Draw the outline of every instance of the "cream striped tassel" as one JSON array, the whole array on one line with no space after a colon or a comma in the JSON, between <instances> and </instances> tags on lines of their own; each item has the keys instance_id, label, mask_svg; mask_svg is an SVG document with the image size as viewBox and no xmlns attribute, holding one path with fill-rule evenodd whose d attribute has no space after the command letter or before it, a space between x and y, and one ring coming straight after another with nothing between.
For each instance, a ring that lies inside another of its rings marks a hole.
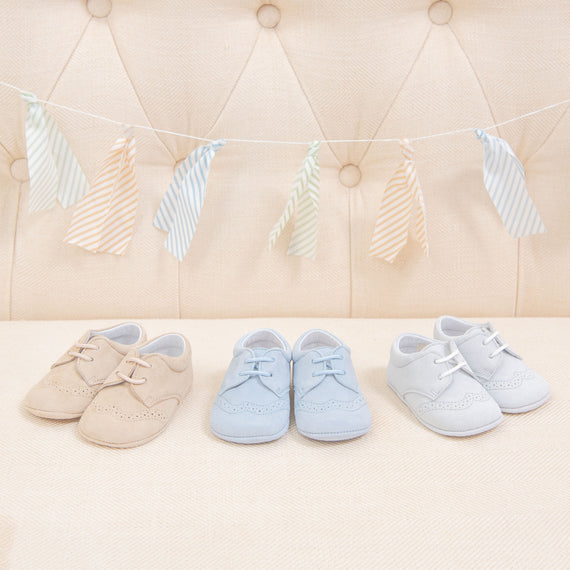
<instances>
[{"instance_id":1,"label":"cream striped tassel","mask_svg":"<svg viewBox=\"0 0 570 570\"><path fill-rule=\"evenodd\" d=\"M86 178L77 160L55 121L33 94L29 93L21 93L21 97L27 104L25 126L28 166L30 180L29 187L29 212L52 209L57 199L65 209L75 203L85 195L89 186Z\"/></svg>"},{"instance_id":2,"label":"cream striped tassel","mask_svg":"<svg viewBox=\"0 0 570 570\"><path fill-rule=\"evenodd\" d=\"M413 153L409 140L405 139L399 142L404 159L388 183L382 200L369 251L369 255L380 258L392 263L407 241L408 237L408 229L413 201L417 201L417 208L415 224L416 236L426 256L428 255L428 246L426 229L425 210L422 191L417 176L415 163L412 159Z\"/></svg>"},{"instance_id":3,"label":"cream striped tassel","mask_svg":"<svg viewBox=\"0 0 570 570\"><path fill-rule=\"evenodd\" d=\"M282 215L271 231L269 238L269 250L272 249L294 211L296 210L295 227L291 237L287 255L297 255L313 259L316 254L318 237L319 215L319 168L318 153L320 146L320 141L313 141L309 146L307 154L295 177L288 201Z\"/></svg>"},{"instance_id":4,"label":"cream striped tassel","mask_svg":"<svg viewBox=\"0 0 570 570\"><path fill-rule=\"evenodd\" d=\"M64 239L67 243L74 244L93 252L102 252L123 255L133 234L134 222L138 199L134 167L135 161L135 140L133 130L129 129L112 146L88 193L76 206L69 229Z\"/></svg>"}]
</instances>

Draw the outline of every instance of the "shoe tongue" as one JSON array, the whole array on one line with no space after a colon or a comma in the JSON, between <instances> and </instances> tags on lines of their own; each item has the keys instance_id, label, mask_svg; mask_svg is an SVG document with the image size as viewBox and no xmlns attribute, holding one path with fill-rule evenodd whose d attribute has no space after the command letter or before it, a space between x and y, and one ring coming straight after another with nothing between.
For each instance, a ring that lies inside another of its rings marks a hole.
<instances>
[{"instance_id":1,"label":"shoe tongue","mask_svg":"<svg viewBox=\"0 0 570 570\"><path fill-rule=\"evenodd\" d=\"M77 342L82 344L84 343L88 343L90 339L97 335L95 333L91 331L87 331L79 338Z\"/></svg>"},{"instance_id":2,"label":"shoe tongue","mask_svg":"<svg viewBox=\"0 0 570 570\"><path fill-rule=\"evenodd\" d=\"M447 356L458 349L454 341L447 341L449 342L441 341L432 343L425 346L422 351L434 352L443 357Z\"/></svg>"},{"instance_id":3,"label":"shoe tongue","mask_svg":"<svg viewBox=\"0 0 570 570\"><path fill-rule=\"evenodd\" d=\"M470 333L474 331L483 332L486 334L491 334L495 332L495 329L491 323L483 323L485 324L481 324L475 325L467 330L465 334Z\"/></svg>"},{"instance_id":4,"label":"shoe tongue","mask_svg":"<svg viewBox=\"0 0 570 570\"><path fill-rule=\"evenodd\" d=\"M313 349L316 352L321 356L327 356L333 354L338 347L322 346L321 347L317 347Z\"/></svg>"},{"instance_id":5,"label":"shoe tongue","mask_svg":"<svg viewBox=\"0 0 570 570\"><path fill-rule=\"evenodd\" d=\"M253 355L257 357L264 356L266 353L268 349L264 348L256 347L250 349Z\"/></svg>"}]
</instances>

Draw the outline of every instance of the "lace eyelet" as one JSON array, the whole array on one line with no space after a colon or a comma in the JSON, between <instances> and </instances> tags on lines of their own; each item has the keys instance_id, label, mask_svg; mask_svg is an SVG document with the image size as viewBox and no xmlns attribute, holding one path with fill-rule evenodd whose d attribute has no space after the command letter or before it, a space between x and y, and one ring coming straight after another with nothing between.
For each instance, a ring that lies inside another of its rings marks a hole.
<instances>
[{"instance_id":1,"label":"lace eyelet","mask_svg":"<svg viewBox=\"0 0 570 570\"><path fill-rule=\"evenodd\" d=\"M91 355L89 358L89 362L93 362L94 360L94 359Z\"/></svg>"},{"instance_id":2,"label":"lace eyelet","mask_svg":"<svg viewBox=\"0 0 570 570\"><path fill-rule=\"evenodd\" d=\"M440 375L442 374L438 375L438 381L442 381L443 379L442 375Z\"/></svg>"},{"instance_id":3,"label":"lace eyelet","mask_svg":"<svg viewBox=\"0 0 570 570\"><path fill-rule=\"evenodd\" d=\"M439 365L438 359L434 359L433 363L437 365L438 363Z\"/></svg>"}]
</instances>

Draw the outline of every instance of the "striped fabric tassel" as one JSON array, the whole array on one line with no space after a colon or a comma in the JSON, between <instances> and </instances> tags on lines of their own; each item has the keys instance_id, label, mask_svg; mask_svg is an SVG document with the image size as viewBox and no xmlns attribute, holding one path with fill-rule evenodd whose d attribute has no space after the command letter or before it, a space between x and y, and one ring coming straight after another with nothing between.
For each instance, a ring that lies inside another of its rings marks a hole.
<instances>
[{"instance_id":1,"label":"striped fabric tassel","mask_svg":"<svg viewBox=\"0 0 570 570\"><path fill-rule=\"evenodd\" d=\"M75 208L69 229L64 239L65 242L79 246L93 252L102 252L123 255L133 234L133 230L138 197L134 167L136 149L133 129L128 129L112 146L89 191Z\"/></svg>"},{"instance_id":2,"label":"striped fabric tassel","mask_svg":"<svg viewBox=\"0 0 570 570\"><path fill-rule=\"evenodd\" d=\"M29 201L28 208L30 212L52 209L57 199L65 209L76 202L86 193L89 186L86 178L77 160L52 116L45 109L32 93L21 93L21 97L27 104L25 126L28 166L30 182L29 187Z\"/></svg>"},{"instance_id":3,"label":"striped fabric tassel","mask_svg":"<svg viewBox=\"0 0 570 570\"><path fill-rule=\"evenodd\" d=\"M307 154L295 177L287 204L282 215L271 231L269 238L269 250L272 249L294 211L296 210L295 226L291 237L287 255L297 255L313 259L316 254L318 237L319 217L319 168L318 153L320 146L320 141L313 141L309 146Z\"/></svg>"},{"instance_id":4,"label":"striped fabric tassel","mask_svg":"<svg viewBox=\"0 0 570 570\"><path fill-rule=\"evenodd\" d=\"M489 135L478 128L475 132L477 137L481 141L484 151L484 183L490 197L511 237L517 238L533 234L545 233L546 229L535 206L526 189L524 168L507 142L500 138Z\"/></svg>"},{"instance_id":5,"label":"striped fabric tassel","mask_svg":"<svg viewBox=\"0 0 570 570\"><path fill-rule=\"evenodd\" d=\"M226 140L220 139L209 144L198 147L187 157L177 170L171 183L161 202L153 221L155 227L168 232L165 244L166 249L181 262L189 248L192 239L196 230L200 213L205 199L207 180L212 160L217 151L224 146Z\"/></svg>"},{"instance_id":6,"label":"striped fabric tassel","mask_svg":"<svg viewBox=\"0 0 570 570\"><path fill-rule=\"evenodd\" d=\"M400 140L400 145L404 160L399 166L388 183L380 207L369 251L369 255L380 258L392 263L408 239L408 228L414 199L417 204L415 224L416 237L427 257L428 249L425 208L422 191L417 176L415 163L412 159L413 149L408 139Z\"/></svg>"}]
</instances>

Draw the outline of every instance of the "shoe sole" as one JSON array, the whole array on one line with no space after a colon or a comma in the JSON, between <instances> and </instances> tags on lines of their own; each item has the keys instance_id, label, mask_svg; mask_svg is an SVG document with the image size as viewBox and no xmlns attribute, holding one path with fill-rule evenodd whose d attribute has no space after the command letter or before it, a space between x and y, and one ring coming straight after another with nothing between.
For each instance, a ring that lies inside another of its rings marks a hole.
<instances>
[{"instance_id":1,"label":"shoe sole","mask_svg":"<svg viewBox=\"0 0 570 570\"><path fill-rule=\"evenodd\" d=\"M371 426L358 430L351 431L347 432L339 432L317 433L307 432L299 429L297 425L297 431L303 436L314 440L323 441L344 441L356 438L361 436L365 434L369 431Z\"/></svg>"},{"instance_id":2,"label":"shoe sole","mask_svg":"<svg viewBox=\"0 0 570 570\"><path fill-rule=\"evenodd\" d=\"M432 425L422 419L412 410L394 387L388 382L388 386L389 386L420 423L429 429L439 434L454 437L467 437L480 434L490 430L499 425L504 419L502 416L498 418L499 419L484 426L461 432L455 432L443 430Z\"/></svg>"},{"instance_id":3,"label":"shoe sole","mask_svg":"<svg viewBox=\"0 0 570 570\"><path fill-rule=\"evenodd\" d=\"M286 424L279 432L270 435L254 436L232 436L218 432L210 426L212 433L221 439L232 443L249 444L265 443L277 440L287 432L289 428L289 424Z\"/></svg>"},{"instance_id":4,"label":"shoe sole","mask_svg":"<svg viewBox=\"0 0 570 570\"><path fill-rule=\"evenodd\" d=\"M543 398L537 402L518 408L507 408L501 407L502 412L512 414L524 413L530 411L534 410L539 407L546 403L550 398L550 393Z\"/></svg>"},{"instance_id":5,"label":"shoe sole","mask_svg":"<svg viewBox=\"0 0 570 570\"><path fill-rule=\"evenodd\" d=\"M55 412L43 410L36 409L26 406L23 408L31 414L41 418L59 420L76 419L81 417L82 413L73 413Z\"/></svg>"},{"instance_id":6,"label":"shoe sole","mask_svg":"<svg viewBox=\"0 0 570 570\"><path fill-rule=\"evenodd\" d=\"M146 438L132 442L118 443L110 442L102 440L97 439L87 435L78 427L78 431L81 436L86 440L92 443L102 446L114 448L119 448L123 449L137 447L142 445L152 440L157 437L166 430L170 422L169 422L164 426L157 432Z\"/></svg>"}]
</instances>

